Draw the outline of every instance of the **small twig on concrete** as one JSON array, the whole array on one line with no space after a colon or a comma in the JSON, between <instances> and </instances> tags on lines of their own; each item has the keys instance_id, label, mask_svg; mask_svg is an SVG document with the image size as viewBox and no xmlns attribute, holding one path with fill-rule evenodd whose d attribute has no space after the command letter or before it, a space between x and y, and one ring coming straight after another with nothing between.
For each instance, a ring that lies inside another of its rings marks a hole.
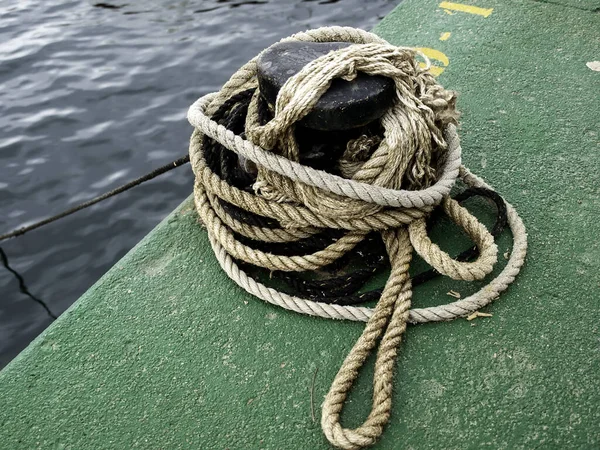
<instances>
[{"instance_id":1,"label":"small twig on concrete","mask_svg":"<svg viewBox=\"0 0 600 450\"><path fill-rule=\"evenodd\" d=\"M446 294L448 295L455 298L459 299L461 298L461 294L453 290L451 290Z\"/></svg>"},{"instance_id":2,"label":"small twig on concrete","mask_svg":"<svg viewBox=\"0 0 600 450\"><path fill-rule=\"evenodd\" d=\"M314 391L316 376L318 371L318 367L317 366L313 375L310 391L311 416L314 424L316 420L315 418L314 401Z\"/></svg>"},{"instance_id":3,"label":"small twig on concrete","mask_svg":"<svg viewBox=\"0 0 600 450\"><path fill-rule=\"evenodd\" d=\"M492 314L476 311L474 313L467 317L467 320L470 321L478 317L492 317Z\"/></svg>"}]
</instances>

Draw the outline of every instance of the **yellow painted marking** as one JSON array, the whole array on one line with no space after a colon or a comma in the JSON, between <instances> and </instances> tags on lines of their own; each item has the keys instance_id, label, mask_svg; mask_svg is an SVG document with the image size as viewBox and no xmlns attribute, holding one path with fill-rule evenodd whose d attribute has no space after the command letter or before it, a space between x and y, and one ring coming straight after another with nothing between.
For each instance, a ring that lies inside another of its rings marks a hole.
<instances>
[{"instance_id":1,"label":"yellow painted marking","mask_svg":"<svg viewBox=\"0 0 600 450\"><path fill-rule=\"evenodd\" d=\"M455 13L447 9L443 9L443 11L450 15L454 15Z\"/></svg>"},{"instance_id":2,"label":"yellow painted marking","mask_svg":"<svg viewBox=\"0 0 600 450\"><path fill-rule=\"evenodd\" d=\"M432 60L440 61L443 65L445 67L449 65L449 60L447 56L442 52L438 50L430 48L416 48L416 50L420 51L426 56Z\"/></svg>"},{"instance_id":3,"label":"yellow painted marking","mask_svg":"<svg viewBox=\"0 0 600 450\"><path fill-rule=\"evenodd\" d=\"M482 8L474 6L459 3L455 3L444 1L439 4L440 8L447 10L459 11L472 14L479 15L484 16L482 17L487 17L492 14L493 8Z\"/></svg>"},{"instance_id":4,"label":"yellow painted marking","mask_svg":"<svg viewBox=\"0 0 600 450\"><path fill-rule=\"evenodd\" d=\"M438 66L432 65L429 69L429 71L432 75L436 77L440 75L444 72L445 68L440 67ZM422 67L426 66L422 63L420 63L420 66Z\"/></svg>"},{"instance_id":5,"label":"yellow painted marking","mask_svg":"<svg viewBox=\"0 0 600 450\"><path fill-rule=\"evenodd\" d=\"M451 32L445 32L443 33L442 33L439 39L441 40L439 41L445 41L449 39L451 35Z\"/></svg>"},{"instance_id":6,"label":"yellow painted marking","mask_svg":"<svg viewBox=\"0 0 600 450\"><path fill-rule=\"evenodd\" d=\"M435 76L439 76L445 69L449 64L449 60L447 56L442 52L438 50L430 48L416 48L416 50L420 51L431 60L432 64L429 70L430 73ZM432 63L435 61L441 62L443 66L435 65ZM425 67L425 63L420 63L420 67Z\"/></svg>"},{"instance_id":7,"label":"yellow painted marking","mask_svg":"<svg viewBox=\"0 0 600 450\"><path fill-rule=\"evenodd\" d=\"M418 50L430 59L432 64L428 71L435 77L439 76L446 68L450 62L447 56L443 53L433 48L423 47L419 47L414 50ZM443 67L433 64L434 61L438 61L442 63ZM425 67L425 63L419 63L420 67Z\"/></svg>"}]
</instances>

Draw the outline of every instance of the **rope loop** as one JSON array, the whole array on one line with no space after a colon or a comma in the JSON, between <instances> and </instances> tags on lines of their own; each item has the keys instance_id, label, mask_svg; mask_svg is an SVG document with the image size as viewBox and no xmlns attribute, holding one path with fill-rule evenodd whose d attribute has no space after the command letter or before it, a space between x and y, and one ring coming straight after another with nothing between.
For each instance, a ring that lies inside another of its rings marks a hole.
<instances>
[{"instance_id":1,"label":"rope loop","mask_svg":"<svg viewBox=\"0 0 600 450\"><path fill-rule=\"evenodd\" d=\"M513 234L513 250L506 266L495 279L477 293L447 305L411 310L412 286L409 270L413 250L441 274L460 280L482 280L496 265L498 251L493 234L449 194L457 179L481 192L492 189L461 165L461 149L457 132L456 94L441 87L429 72L429 60L415 49L394 46L373 34L349 27L327 27L296 34L281 41L343 42L354 44L315 59L286 81L279 93L272 112L260 94L257 79L257 56L238 70L219 92L200 97L189 109L188 120L194 128L190 142L190 159L195 176L194 201L219 264L231 279L248 292L272 304L307 315L367 322L363 332L342 364L323 403L321 425L328 442L342 449L358 449L375 443L391 415L393 374L397 350L408 324L450 320L468 315L491 302L513 281L524 262L527 244L525 228L514 208L506 202L506 220ZM396 92L394 104L379 120L377 133L367 128L362 135L341 143L343 156L327 171L301 164L302 149L296 138L296 123L308 114L336 78L352 80L359 72L389 77L394 81ZM432 242L427 233L427 218L437 206L473 240L479 253L474 261L455 260ZM360 427L347 430L339 421L344 402L369 354L377 348L371 412ZM358 292L372 274L384 268L388 260L391 273L374 308L340 304L340 298ZM261 268L301 292L274 289L260 282L246 272L260 272ZM360 269L351 269L355 259L363 263ZM427 61L424 67L417 62L416 55ZM306 273L318 274L307 281Z\"/></svg>"},{"instance_id":2,"label":"rope loop","mask_svg":"<svg viewBox=\"0 0 600 450\"><path fill-rule=\"evenodd\" d=\"M492 271L497 259L498 250L493 237L486 227L482 224L454 199L446 197L443 202L443 207L445 212L451 220L461 227L475 243L479 251L479 257L474 262L460 262L453 259L445 252L444 252L427 236L426 221L422 219L414 221L408 226L410 240L416 252L429 264L441 274L456 280L474 281L482 279Z\"/></svg>"}]
</instances>

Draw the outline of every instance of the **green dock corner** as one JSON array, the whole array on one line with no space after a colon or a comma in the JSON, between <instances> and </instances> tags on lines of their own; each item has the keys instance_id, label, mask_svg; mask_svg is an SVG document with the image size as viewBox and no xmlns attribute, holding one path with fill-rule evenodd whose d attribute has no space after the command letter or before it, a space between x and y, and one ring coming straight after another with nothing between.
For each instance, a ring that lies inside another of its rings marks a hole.
<instances>
[{"instance_id":1,"label":"green dock corner","mask_svg":"<svg viewBox=\"0 0 600 450\"><path fill-rule=\"evenodd\" d=\"M442 85L458 91L464 163L488 181L518 209L528 229L530 248L525 268L508 291L484 311L493 316L409 327L397 364L392 418L375 448L516 449L545 448L600 448L600 219L599 97L600 89L600 0L470 0L468 4L425 0L405 0L373 30L393 44L418 47L431 58ZM220 270L189 198L128 254L0 373L0 449L120 449L124 448L283 449L329 448L319 426L320 404L346 354L360 334L363 325L303 316L266 304L241 290ZM415 289L413 304L418 307L447 303L450 289L466 296L474 286L442 278ZM349 426L361 424L370 406L372 367L368 366L353 391L342 421ZM510 252L510 237L499 241L501 253Z\"/></svg>"}]
</instances>

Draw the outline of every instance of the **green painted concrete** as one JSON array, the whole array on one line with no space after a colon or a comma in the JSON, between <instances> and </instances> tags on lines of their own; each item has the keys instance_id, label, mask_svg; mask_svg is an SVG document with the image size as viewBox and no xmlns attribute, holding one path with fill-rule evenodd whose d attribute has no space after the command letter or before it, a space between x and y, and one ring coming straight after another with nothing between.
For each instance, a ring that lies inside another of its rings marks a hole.
<instances>
[{"instance_id":1,"label":"green painted concrete","mask_svg":"<svg viewBox=\"0 0 600 450\"><path fill-rule=\"evenodd\" d=\"M537 1L542 3L558 5L580 9L585 11L600 12L600 0L531 0L533 1Z\"/></svg>"},{"instance_id":2,"label":"green painted concrete","mask_svg":"<svg viewBox=\"0 0 600 450\"><path fill-rule=\"evenodd\" d=\"M493 318L410 327L398 359L393 416L377 448L495 448L598 448L600 444L600 289L598 132L600 73L588 69L586 62L600 59L600 14L570 5L581 4L593 9L598 2L567 0L558 5L532 1L478 0L477 6L495 9L488 18L460 12L450 15L429 0L409 0L394 11L375 30L395 44L428 47L444 52L450 60L440 82L459 91L465 163L496 186L521 212L530 234L530 251L526 267L510 290L488 309ZM319 404L342 360L361 331L362 324L329 321L301 316L267 305L241 291L219 270L189 199L112 269L64 315L0 373L0 449L121 449L125 448L282 449L329 448L319 428ZM421 306L447 302L449 288L466 295L477 287L444 279L416 289L413 304ZM357 425L369 410L371 366L360 379L344 415L344 424ZM311 419L309 385L317 368L315 390L317 422ZM510 247L506 236L499 244L503 252ZM440 239L448 238L448 228L437 231ZM439 41L442 32L452 32L449 40ZM463 246L452 238L449 248Z\"/></svg>"}]
</instances>

